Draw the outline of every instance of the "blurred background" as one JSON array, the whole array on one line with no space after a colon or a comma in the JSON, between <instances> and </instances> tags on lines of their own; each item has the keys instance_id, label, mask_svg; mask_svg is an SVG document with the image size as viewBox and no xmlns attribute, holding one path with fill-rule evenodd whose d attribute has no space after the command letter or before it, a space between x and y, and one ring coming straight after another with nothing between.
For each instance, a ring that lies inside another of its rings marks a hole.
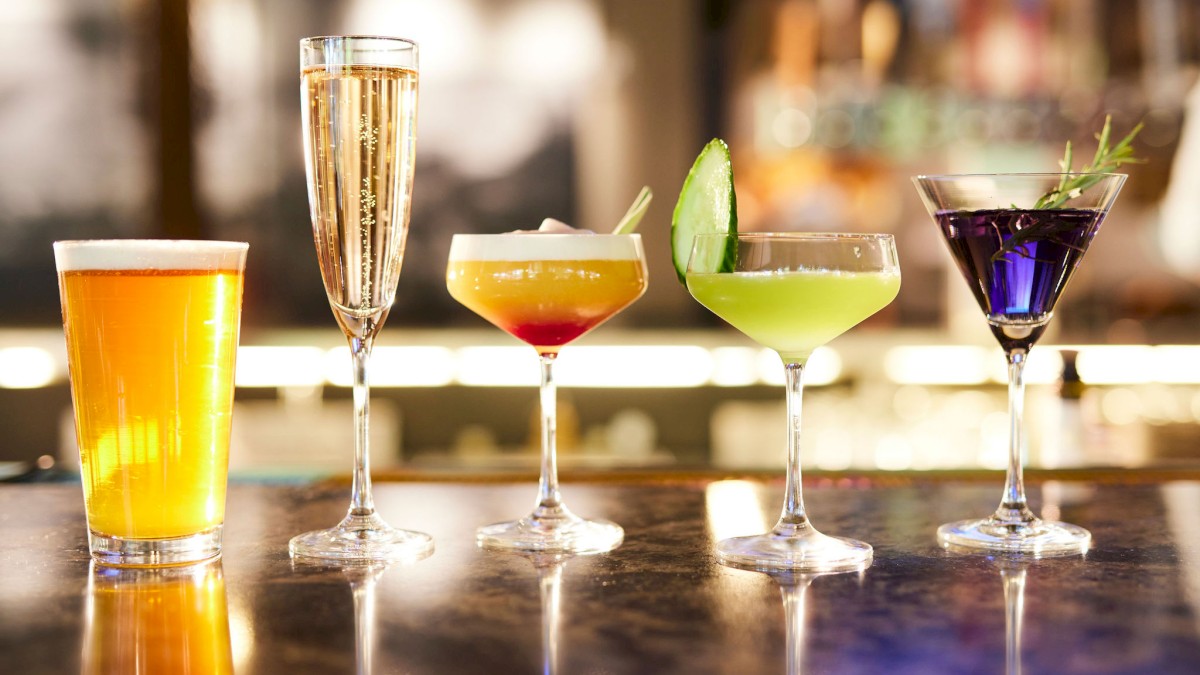
<instances>
[{"instance_id":1,"label":"blurred background","mask_svg":"<svg viewBox=\"0 0 1200 675\"><path fill-rule=\"evenodd\" d=\"M437 471L528 470L536 464L535 354L456 304L444 289L444 270L451 234L532 228L547 216L595 230L611 229L643 184L657 196L642 226L652 281L647 296L561 356L560 440L564 467L769 469L783 465L784 418L779 360L706 313L674 279L669 250L669 217L685 174L704 143L718 135L732 146L741 230L891 231L900 249L904 284L895 304L813 357L805 406L807 466L830 470L929 470L1004 466L1007 429L1003 358L909 180L916 173L1054 170L1068 138L1086 156L1107 114L1120 136L1142 121L1138 164L1029 363L1030 464L1044 466L1200 466L1200 4L1187 0L72 0L6 0L0 4L0 437L0 461L70 467L75 452L51 242L68 238L151 237L230 239L250 241L232 468L246 476L310 475L348 470L352 453L348 355L325 298L312 245L301 145L297 41L303 36L344 33L400 35L421 42L419 149L411 229L397 300L376 350L372 415L375 468Z\"/></svg>"}]
</instances>

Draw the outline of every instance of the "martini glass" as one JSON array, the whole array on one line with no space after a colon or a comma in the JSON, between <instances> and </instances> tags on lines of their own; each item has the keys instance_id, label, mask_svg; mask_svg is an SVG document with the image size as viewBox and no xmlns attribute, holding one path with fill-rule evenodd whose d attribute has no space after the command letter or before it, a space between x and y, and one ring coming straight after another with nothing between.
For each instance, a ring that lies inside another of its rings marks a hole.
<instances>
[{"instance_id":1,"label":"martini glass","mask_svg":"<svg viewBox=\"0 0 1200 675\"><path fill-rule=\"evenodd\" d=\"M618 313L642 295L648 280L640 235L512 233L453 236L447 270L447 289L456 300L496 326L534 347L539 355L542 457L538 494L533 511L523 519L481 527L477 532L477 543L484 548L541 553L597 553L615 549L623 539L622 527L604 520L586 520L572 513L563 503L558 484L556 458L556 389L552 368L561 348Z\"/></svg>"},{"instance_id":2,"label":"martini glass","mask_svg":"<svg viewBox=\"0 0 1200 675\"><path fill-rule=\"evenodd\" d=\"M891 303L900 287L899 263L891 234L838 234L754 233L750 234L702 234L695 237L686 278L689 291L704 306L760 344L779 353L785 367L788 434L785 498L780 520L769 533L725 539L717 543L717 560L726 565L762 570L843 571L866 568L872 558L872 547L864 542L824 535L813 527L803 506L800 461L802 382L803 369L812 352ZM733 262L731 271L712 272L702 268L704 262L723 259Z\"/></svg>"},{"instance_id":3,"label":"martini glass","mask_svg":"<svg viewBox=\"0 0 1200 675\"><path fill-rule=\"evenodd\" d=\"M1120 174L983 174L975 175L918 176L913 179L926 206L936 222L952 256L982 310L990 328L1006 354L1008 362L1010 429L1010 453L1003 495L997 510L989 517L943 524L937 531L941 546L1025 553L1036 556L1068 555L1086 552L1091 542L1090 532L1078 526L1039 519L1027 505L1022 473L1025 441L1023 435L1024 369L1028 353L1050 323L1054 307L1106 216L1127 176ZM1056 208L1040 208L1041 198L1067 182L1082 186Z\"/></svg>"}]
</instances>

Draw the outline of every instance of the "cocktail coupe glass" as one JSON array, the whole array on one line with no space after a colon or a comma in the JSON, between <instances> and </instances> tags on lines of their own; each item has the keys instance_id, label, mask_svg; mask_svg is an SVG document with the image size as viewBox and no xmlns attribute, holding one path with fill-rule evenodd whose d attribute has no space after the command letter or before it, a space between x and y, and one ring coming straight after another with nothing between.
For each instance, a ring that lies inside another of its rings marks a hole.
<instances>
[{"instance_id":1,"label":"cocktail coupe glass","mask_svg":"<svg viewBox=\"0 0 1200 675\"><path fill-rule=\"evenodd\" d=\"M779 521L769 533L724 539L715 546L718 560L725 565L770 571L785 569L815 572L845 571L865 568L872 560L872 547L864 542L824 535L814 528L803 505L800 458L802 386L803 369L813 351L889 304L899 292L900 272L893 236L884 234L745 233L696 235L686 277L689 292L703 305L755 341L779 353L785 367L788 435L785 498ZM730 271L711 271L711 260L732 262Z\"/></svg>"},{"instance_id":2,"label":"cocktail coupe glass","mask_svg":"<svg viewBox=\"0 0 1200 675\"><path fill-rule=\"evenodd\" d=\"M1000 174L917 176L913 179L951 254L984 313L989 326L1008 357L1010 448L1005 487L999 507L989 517L943 524L937 531L941 546L1026 553L1035 557L1086 553L1092 535L1079 526L1039 519L1027 505L1022 472L1025 441L1023 434L1024 368L1029 351L1046 329L1056 303L1105 218L1126 178L1124 174ZM1046 196L1066 184L1079 185L1046 207Z\"/></svg>"},{"instance_id":3,"label":"cocktail coupe glass","mask_svg":"<svg viewBox=\"0 0 1200 675\"><path fill-rule=\"evenodd\" d=\"M606 321L642 295L648 282L640 234L589 234L510 233L506 234L458 234L452 240L447 271L447 290L459 302L499 328L536 348L540 360L541 470L537 498L533 511L523 519L484 526L477 531L477 543L483 548L544 553L597 553L615 549L623 540L623 528L605 520L586 520L572 513L563 502L558 484L556 456L556 387L552 368L561 348Z\"/></svg>"},{"instance_id":4,"label":"cocktail coupe glass","mask_svg":"<svg viewBox=\"0 0 1200 675\"><path fill-rule=\"evenodd\" d=\"M369 471L368 425L369 409L368 364L372 345L394 301L408 227L413 178L417 100L417 44L397 38L337 36L308 38L300 42L305 157L314 239L325 288L336 319L348 339L353 363L355 455L350 508L345 518L333 528L305 533L290 540L291 555L347 561L418 559L432 552L432 538L426 534L391 528L374 510Z\"/></svg>"}]
</instances>

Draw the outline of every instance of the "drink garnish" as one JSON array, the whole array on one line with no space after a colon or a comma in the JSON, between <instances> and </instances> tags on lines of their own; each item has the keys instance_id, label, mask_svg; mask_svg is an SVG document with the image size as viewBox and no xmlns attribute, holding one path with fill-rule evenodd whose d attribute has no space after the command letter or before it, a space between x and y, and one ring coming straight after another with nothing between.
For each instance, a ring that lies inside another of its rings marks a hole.
<instances>
[{"instance_id":1,"label":"drink garnish","mask_svg":"<svg viewBox=\"0 0 1200 675\"><path fill-rule=\"evenodd\" d=\"M526 233L577 234L591 235L595 233L587 229L575 228L563 222L553 218L545 218L542 222L537 230L521 230L514 233Z\"/></svg>"},{"instance_id":2,"label":"drink garnish","mask_svg":"<svg viewBox=\"0 0 1200 675\"><path fill-rule=\"evenodd\" d=\"M1096 136L1098 143L1093 159L1077 171L1072 170L1073 152L1071 141L1067 141L1064 156L1059 163L1062 173L1058 185L1038 199L1032 210L1039 211L1062 209L1069 202L1100 181L1105 173L1109 173L1124 164L1144 163L1133 155L1132 142L1145 125L1138 123L1116 146L1110 146L1111 116L1106 116L1102 129ZM1003 226L1011 236L1003 240L999 223L993 224L1002 240L1000 248L992 256L992 262L1004 261L1010 252L1022 257L1033 258L1028 245L1037 241L1050 241L1072 248L1078 248L1063 239L1060 235L1071 230L1074 225L1056 218L1046 219L1013 206L1015 212Z\"/></svg>"},{"instance_id":3,"label":"drink garnish","mask_svg":"<svg viewBox=\"0 0 1200 675\"><path fill-rule=\"evenodd\" d=\"M673 262L680 282L686 284L686 274L695 236L707 233L737 233L736 201L730 152L726 143L717 137L708 143L696 159L685 180L672 216L671 237ZM727 247L715 251L709 259L693 263L693 270L708 272L731 272L736 258L736 238L731 237Z\"/></svg>"},{"instance_id":4,"label":"drink garnish","mask_svg":"<svg viewBox=\"0 0 1200 675\"><path fill-rule=\"evenodd\" d=\"M627 211L613 230L612 234L628 234L633 233L645 214L648 208L653 196L651 189L647 185L643 187Z\"/></svg>"},{"instance_id":5,"label":"drink garnish","mask_svg":"<svg viewBox=\"0 0 1200 675\"><path fill-rule=\"evenodd\" d=\"M1084 166L1077 172L1072 169L1072 143L1067 140L1064 158L1058 163L1063 173L1058 186L1041 197L1035 205L1034 209L1052 209L1059 208L1070 199L1080 196L1083 191L1095 184L1102 178L1099 174L1108 173L1124 164L1145 163L1142 159L1133 156L1132 142L1145 125L1139 122L1115 147L1110 147L1111 115L1106 117L1101 132L1096 135L1098 145L1092 161Z\"/></svg>"}]
</instances>

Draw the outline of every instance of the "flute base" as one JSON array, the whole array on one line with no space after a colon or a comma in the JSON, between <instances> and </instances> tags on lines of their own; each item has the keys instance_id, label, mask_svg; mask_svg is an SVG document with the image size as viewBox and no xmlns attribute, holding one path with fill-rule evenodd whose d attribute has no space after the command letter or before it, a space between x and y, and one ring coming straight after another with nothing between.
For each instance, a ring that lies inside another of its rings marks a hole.
<instances>
[{"instance_id":1,"label":"flute base","mask_svg":"<svg viewBox=\"0 0 1200 675\"><path fill-rule=\"evenodd\" d=\"M623 529L617 524L604 520L588 520L578 517L562 506L554 507L540 507L528 516L516 521L498 523L481 527L477 531L476 541L479 546L486 549L517 552L578 554L601 553L613 550L623 542Z\"/></svg>"},{"instance_id":2,"label":"flute base","mask_svg":"<svg viewBox=\"0 0 1200 675\"><path fill-rule=\"evenodd\" d=\"M335 527L322 530L311 531L292 538L289 543L289 554L295 558L310 558L351 563L417 561L433 553L433 537L424 533L393 528L385 523L376 513L364 516L351 514Z\"/></svg>"},{"instance_id":3,"label":"flute base","mask_svg":"<svg viewBox=\"0 0 1200 675\"><path fill-rule=\"evenodd\" d=\"M1086 554L1092 539L1090 532L1082 527L1055 521L1047 521L1037 518L1017 520L1008 520L992 516L987 518L952 522L940 526L937 531L938 542L942 547L951 550L1007 552L1024 554L1036 558Z\"/></svg>"},{"instance_id":4,"label":"flute base","mask_svg":"<svg viewBox=\"0 0 1200 675\"><path fill-rule=\"evenodd\" d=\"M722 540L716 545L716 557L721 564L732 567L762 571L787 570L805 572L838 572L862 570L869 566L873 559L873 549L870 544L852 539L824 535L809 525L799 526L777 526L773 531L758 535L735 537Z\"/></svg>"}]
</instances>

